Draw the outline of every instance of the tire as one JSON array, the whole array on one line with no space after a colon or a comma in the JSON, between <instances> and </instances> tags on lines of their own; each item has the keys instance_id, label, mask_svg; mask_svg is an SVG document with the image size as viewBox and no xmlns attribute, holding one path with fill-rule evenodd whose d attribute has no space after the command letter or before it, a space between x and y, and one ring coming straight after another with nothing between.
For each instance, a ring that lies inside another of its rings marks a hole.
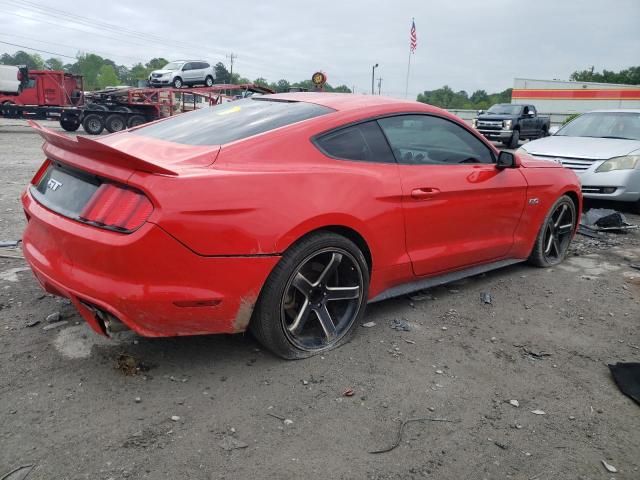
<instances>
[{"instance_id":1,"label":"tire","mask_svg":"<svg viewBox=\"0 0 640 480\"><path fill-rule=\"evenodd\" d=\"M145 123L146 123L146 118L142 115L133 115L129 118L128 123L128 128L133 128L141 125Z\"/></svg>"},{"instance_id":2,"label":"tire","mask_svg":"<svg viewBox=\"0 0 640 480\"><path fill-rule=\"evenodd\" d=\"M114 113L107 116L105 122L105 128L111 133L115 133L127 129L127 122L126 117L118 113Z\"/></svg>"},{"instance_id":3,"label":"tire","mask_svg":"<svg viewBox=\"0 0 640 480\"><path fill-rule=\"evenodd\" d=\"M213 77L209 75L209 76L206 77L205 82L205 86L208 87L212 87L214 83L214 81Z\"/></svg>"},{"instance_id":4,"label":"tire","mask_svg":"<svg viewBox=\"0 0 640 480\"><path fill-rule=\"evenodd\" d=\"M336 348L349 340L364 313L368 297L369 271L364 255L353 242L342 236L329 232L318 232L305 237L289 248L272 271L264 285L255 309L250 328L257 340L273 353L285 359L295 359L306 358Z\"/></svg>"},{"instance_id":5,"label":"tire","mask_svg":"<svg viewBox=\"0 0 640 480\"><path fill-rule=\"evenodd\" d=\"M513 149L517 148L519 143L520 136L520 132L517 129L513 131L510 141L508 143L508 148Z\"/></svg>"},{"instance_id":6,"label":"tire","mask_svg":"<svg viewBox=\"0 0 640 480\"><path fill-rule=\"evenodd\" d=\"M549 136L548 130L547 128L543 128L539 137L539 138L543 138Z\"/></svg>"},{"instance_id":7,"label":"tire","mask_svg":"<svg viewBox=\"0 0 640 480\"><path fill-rule=\"evenodd\" d=\"M529 263L535 266L544 268L553 266L562 262L566 256L575 230L577 226L576 222L577 218L576 212L576 208L572 200L567 195L563 195L553 204L545 218L537 236L533 249L528 259ZM553 238L548 238L550 234Z\"/></svg>"},{"instance_id":8,"label":"tire","mask_svg":"<svg viewBox=\"0 0 640 480\"><path fill-rule=\"evenodd\" d=\"M172 82L173 87L177 89L178 89L182 88L183 84L183 82L181 78L179 77L175 77Z\"/></svg>"},{"instance_id":9,"label":"tire","mask_svg":"<svg viewBox=\"0 0 640 480\"><path fill-rule=\"evenodd\" d=\"M77 131L80 126L80 121L76 119L64 119L66 120L61 119L60 121L60 125L64 130L69 132L73 132Z\"/></svg>"},{"instance_id":10,"label":"tire","mask_svg":"<svg viewBox=\"0 0 640 480\"><path fill-rule=\"evenodd\" d=\"M91 135L99 135L103 131L105 127L105 123L101 114L91 113L84 116L82 123L83 128L85 132Z\"/></svg>"}]
</instances>

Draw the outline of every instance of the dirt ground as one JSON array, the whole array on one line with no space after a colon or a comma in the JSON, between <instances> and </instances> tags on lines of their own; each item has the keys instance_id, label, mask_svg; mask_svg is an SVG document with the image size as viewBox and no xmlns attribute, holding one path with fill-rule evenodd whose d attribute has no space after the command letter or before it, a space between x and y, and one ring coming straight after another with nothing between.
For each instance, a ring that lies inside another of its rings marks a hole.
<instances>
[{"instance_id":1,"label":"dirt ground","mask_svg":"<svg viewBox=\"0 0 640 480\"><path fill-rule=\"evenodd\" d=\"M26 266L18 250L0 248L0 404L0 476L21 465L35 465L27 479L417 479L640 479L640 408L616 388L606 364L640 360L640 271L629 266L640 261L640 232L626 234L609 234L597 241L577 236L569 259L559 267L547 270L517 265L426 292L421 298L401 298L370 305L364 321L376 323L372 328L360 327L353 341L336 351L303 361L285 362L264 351L249 335L146 339L126 332L109 341L89 330L67 301L44 294ZM18 196L42 161L41 140L20 122L0 121L0 240L19 239L25 223ZM406 424L398 447L386 453L370 453L393 445L403 419L430 418ZM49 329L46 317L57 312L66 324ZM393 320L407 320L409 332L391 329ZM602 461L617 467L618 473L608 473ZM640 217L624 212L630 221L640 225ZM484 292L491 294L491 305L480 300ZM342 395L351 388L354 396Z\"/></svg>"}]
</instances>

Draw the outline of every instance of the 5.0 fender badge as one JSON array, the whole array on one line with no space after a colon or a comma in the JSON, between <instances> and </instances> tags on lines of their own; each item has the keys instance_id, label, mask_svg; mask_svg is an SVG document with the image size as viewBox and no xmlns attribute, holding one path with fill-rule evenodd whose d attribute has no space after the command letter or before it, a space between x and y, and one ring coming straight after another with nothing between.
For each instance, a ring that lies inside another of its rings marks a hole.
<instances>
[{"instance_id":1,"label":"5.0 fender badge","mask_svg":"<svg viewBox=\"0 0 640 480\"><path fill-rule=\"evenodd\" d=\"M538 205L539 203L539 198L536 197L528 199L528 204L531 205Z\"/></svg>"}]
</instances>

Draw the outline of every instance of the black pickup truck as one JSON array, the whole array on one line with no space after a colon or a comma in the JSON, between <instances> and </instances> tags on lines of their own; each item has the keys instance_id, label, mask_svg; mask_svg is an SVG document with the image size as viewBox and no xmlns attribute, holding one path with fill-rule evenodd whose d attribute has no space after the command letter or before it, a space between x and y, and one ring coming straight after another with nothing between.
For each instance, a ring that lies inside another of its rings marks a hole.
<instances>
[{"instance_id":1,"label":"black pickup truck","mask_svg":"<svg viewBox=\"0 0 640 480\"><path fill-rule=\"evenodd\" d=\"M528 104L495 104L485 112L479 110L477 118L472 121L472 125L489 140L501 142L510 148L517 148L520 139L534 139L547 136L550 128L550 118L538 116L535 106Z\"/></svg>"}]
</instances>

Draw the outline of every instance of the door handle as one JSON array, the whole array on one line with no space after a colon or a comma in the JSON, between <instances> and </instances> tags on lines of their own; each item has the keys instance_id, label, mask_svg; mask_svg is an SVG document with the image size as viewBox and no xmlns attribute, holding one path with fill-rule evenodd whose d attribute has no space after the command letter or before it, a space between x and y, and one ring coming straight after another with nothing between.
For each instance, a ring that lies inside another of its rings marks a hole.
<instances>
[{"instance_id":1,"label":"door handle","mask_svg":"<svg viewBox=\"0 0 640 480\"><path fill-rule=\"evenodd\" d=\"M440 190L436 188L425 187L413 189L411 193L411 197L418 200L431 198L439 194Z\"/></svg>"}]
</instances>

